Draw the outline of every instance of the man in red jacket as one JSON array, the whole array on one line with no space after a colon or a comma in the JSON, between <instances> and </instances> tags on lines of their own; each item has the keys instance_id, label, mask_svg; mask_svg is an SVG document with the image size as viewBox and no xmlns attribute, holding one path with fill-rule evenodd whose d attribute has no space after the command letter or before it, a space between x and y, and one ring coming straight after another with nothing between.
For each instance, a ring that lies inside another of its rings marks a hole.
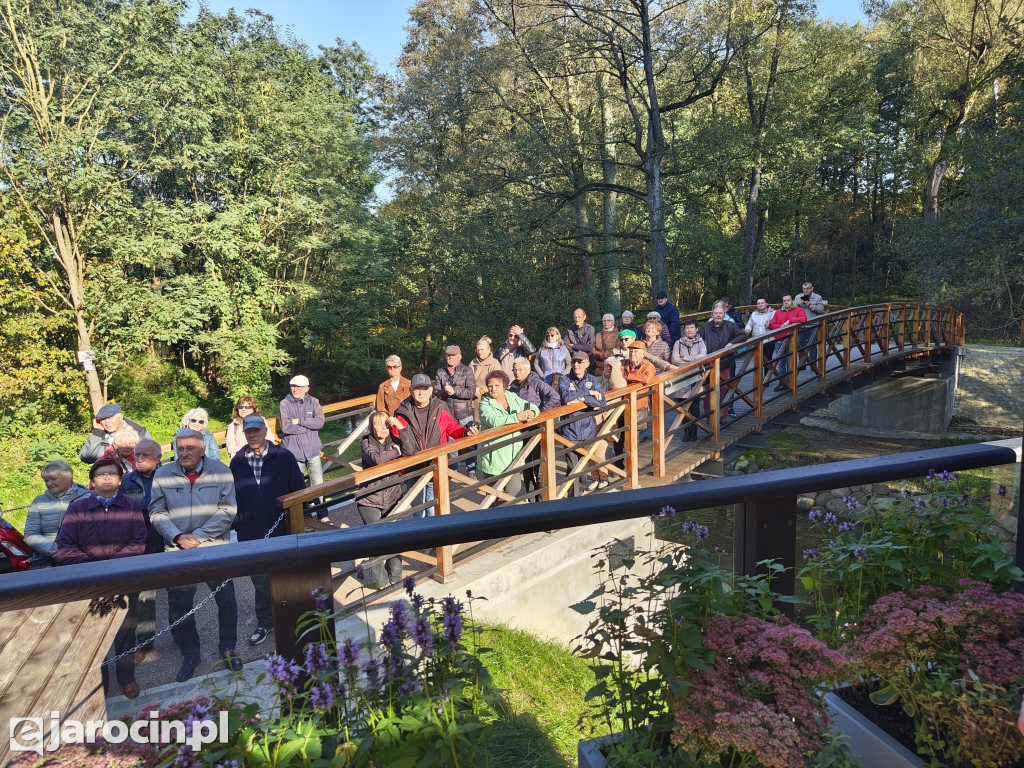
<instances>
[{"instance_id":1,"label":"man in red jacket","mask_svg":"<svg viewBox=\"0 0 1024 768\"><path fill-rule=\"evenodd\" d=\"M430 378L423 373L414 375L411 382L411 395L398 408L394 416L389 418L386 423L394 439L399 443L403 456L409 456L422 452L467 435L475 435L480 431L474 423L465 427L455 422L444 403L432 398L433 389ZM433 500L433 487L431 482L425 487L420 503L424 504ZM434 507L430 507L413 516L434 516Z\"/></svg>"},{"instance_id":2,"label":"man in red jacket","mask_svg":"<svg viewBox=\"0 0 1024 768\"><path fill-rule=\"evenodd\" d=\"M787 294L782 297L783 308L775 311L768 325L769 329L774 330L783 329L806 322L807 318L803 309L793 305L793 295ZM787 339L787 333L777 334L774 354L774 358L779 361L779 382L773 391L784 391L789 387L785 382L789 366L789 359Z\"/></svg>"}]
</instances>

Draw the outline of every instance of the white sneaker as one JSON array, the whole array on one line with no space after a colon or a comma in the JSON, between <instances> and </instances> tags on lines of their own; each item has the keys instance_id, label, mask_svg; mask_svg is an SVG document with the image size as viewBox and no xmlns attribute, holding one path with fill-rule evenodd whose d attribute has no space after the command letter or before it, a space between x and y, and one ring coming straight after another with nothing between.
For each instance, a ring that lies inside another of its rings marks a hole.
<instances>
[{"instance_id":1,"label":"white sneaker","mask_svg":"<svg viewBox=\"0 0 1024 768\"><path fill-rule=\"evenodd\" d=\"M608 487L609 483L607 480L602 480L598 483L597 488L599 489L603 489Z\"/></svg>"},{"instance_id":2,"label":"white sneaker","mask_svg":"<svg viewBox=\"0 0 1024 768\"><path fill-rule=\"evenodd\" d=\"M596 490L601 487L601 483L597 480L592 480L586 487L586 491L592 491Z\"/></svg>"}]
</instances>

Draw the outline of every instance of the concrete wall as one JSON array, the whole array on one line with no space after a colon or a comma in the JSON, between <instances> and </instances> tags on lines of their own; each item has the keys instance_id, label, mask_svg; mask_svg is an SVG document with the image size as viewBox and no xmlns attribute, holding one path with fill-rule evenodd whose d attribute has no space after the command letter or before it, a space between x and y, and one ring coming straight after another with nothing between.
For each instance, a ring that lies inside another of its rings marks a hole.
<instances>
[{"instance_id":1,"label":"concrete wall","mask_svg":"<svg viewBox=\"0 0 1024 768\"><path fill-rule=\"evenodd\" d=\"M886 430L941 434L945 432L953 416L953 407L955 400L955 378L903 376L884 380L873 385L856 390L853 394L842 397L838 402L839 423Z\"/></svg>"}]
</instances>

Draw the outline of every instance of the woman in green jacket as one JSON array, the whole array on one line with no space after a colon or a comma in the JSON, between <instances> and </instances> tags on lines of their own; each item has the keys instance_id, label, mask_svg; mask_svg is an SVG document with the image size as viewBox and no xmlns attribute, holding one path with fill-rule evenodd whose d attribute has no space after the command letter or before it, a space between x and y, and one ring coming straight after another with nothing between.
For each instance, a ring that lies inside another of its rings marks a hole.
<instances>
[{"instance_id":1,"label":"woman in green jacket","mask_svg":"<svg viewBox=\"0 0 1024 768\"><path fill-rule=\"evenodd\" d=\"M489 374L484 382L488 393L481 399L479 410L482 429L489 429L516 423L526 423L540 414L536 407L508 390L509 379L505 372L499 370ZM500 445L489 452L480 454L478 462L478 473L484 479L491 479L507 471L521 451L524 443L520 440L508 441L521 436L517 432L494 441ZM521 472L517 471L510 476L503 492L515 497L522 491ZM480 447L486 449L488 442Z\"/></svg>"}]
</instances>

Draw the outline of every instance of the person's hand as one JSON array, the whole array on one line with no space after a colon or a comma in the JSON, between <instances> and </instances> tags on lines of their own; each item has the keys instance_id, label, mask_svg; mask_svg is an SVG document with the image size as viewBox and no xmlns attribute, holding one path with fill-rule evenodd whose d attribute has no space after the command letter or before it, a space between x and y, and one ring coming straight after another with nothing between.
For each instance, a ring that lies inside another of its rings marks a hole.
<instances>
[{"instance_id":1,"label":"person's hand","mask_svg":"<svg viewBox=\"0 0 1024 768\"><path fill-rule=\"evenodd\" d=\"M183 534L178 537L177 536L176 545L183 549L192 549L200 546L200 542L198 538L190 534Z\"/></svg>"},{"instance_id":2,"label":"person's hand","mask_svg":"<svg viewBox=\"0 0 1024 768\"><path fill-rule=\"evenodd\" d=\"M98 419L94 418L92 425L94 429L97 429L101 431L106 431L103 425Z\"/></svg>"},{"instance_id":3,"label":"person's hand","mask_svg":"<svg viewBox=\"0 0 1024 768\"><path fill-rule=\"evenodd\" d=\"M479 428L475 426L470 426L465 431L466 435L470 436L474 436L480 432Z\"/></svg>"},{"instance_id":4,"label":"person's hand","mask_svg":"<svg viewBox=\"0 0 1024 768\"><path fill-rule=\"evenodd\" d=\"M524 328L518 325L513 325L510 330L510 333L520 336L524 334Z\"/></svg>"},{"instance_id":5,"label":"person's hand","mask_svg":"<svg viewBox=\"0 0 1024 768\"><path fill-rule=\"evenodd\" d=\"M444 388L445 392L450 396L454 395L455 391L454 387L450 384L446 384Z\"/></svg>"},{"instance_id":6,"label":"person's hand","mask_svg":"<svg viewBox=\"0 0 1024 768\"><path fill-rule=\"evenodd\" d=\"M385 422L386 426L391 429L397 429L399 430L403 428L403 426L399 420L395 417L389 417Z\"/></svg>"},{"instance_id":7,"label":"person's hand","mask_svg":"<svg viewBox=\"0 0 1024 768\"><path fill-rule=\"evenodd\" d=\"M531 420L535 415L532 410L527 410L519 413L517 417L519 421L525 423Z\"/></svg>"}]
</instances>

